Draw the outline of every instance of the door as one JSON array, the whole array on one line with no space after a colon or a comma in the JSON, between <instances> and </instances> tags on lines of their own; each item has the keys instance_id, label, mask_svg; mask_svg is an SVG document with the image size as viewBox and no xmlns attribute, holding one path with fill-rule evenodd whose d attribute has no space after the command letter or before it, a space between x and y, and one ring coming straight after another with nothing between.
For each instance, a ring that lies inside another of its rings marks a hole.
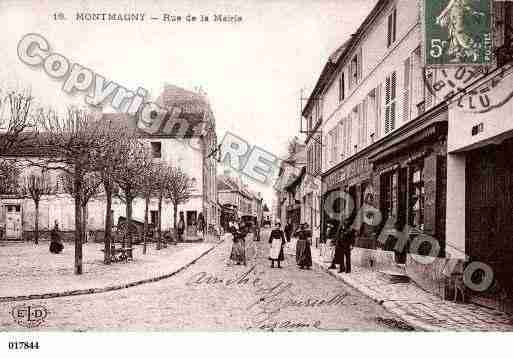
<instances>
[{"instance_id":1,"label":"door","mask_svg":"<svg viewBox=\"0 0 513 359\"><path fill-rule=\"evenodd\" d=\"M186 214L186 219L187 235L190 236L196 236L197 234L197 212L195 211L187 211Z\"/></svg>"},{"instance_id":2,"label":"door","mask_svg":"<svg viewBox=\"0 0 513 359\"><path fill-rule=\"evenodd\" d=\"M6 205L6 225L5 234L7 239L21 239L22 235L21 207L21 205Z\"/></svg>"}]
</instances>

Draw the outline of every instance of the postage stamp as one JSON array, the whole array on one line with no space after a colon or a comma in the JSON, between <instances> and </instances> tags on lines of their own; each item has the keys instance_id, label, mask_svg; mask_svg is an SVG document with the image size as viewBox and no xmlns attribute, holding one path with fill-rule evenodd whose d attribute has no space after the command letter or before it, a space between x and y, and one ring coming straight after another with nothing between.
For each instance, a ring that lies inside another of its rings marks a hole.
<instances>
[{"instance_id":1,"label":"postage stamp","mask_svg":"<svg viewBox=\"0 0 513 359\"><path fill-rule=\"evenodd\" d=\"M443 0L439 1L423 0L423 16L422 20L424 35L424 57L426 66L443 65L491 65L493 61L492 0Z\"/></svg>"}]
</instances>

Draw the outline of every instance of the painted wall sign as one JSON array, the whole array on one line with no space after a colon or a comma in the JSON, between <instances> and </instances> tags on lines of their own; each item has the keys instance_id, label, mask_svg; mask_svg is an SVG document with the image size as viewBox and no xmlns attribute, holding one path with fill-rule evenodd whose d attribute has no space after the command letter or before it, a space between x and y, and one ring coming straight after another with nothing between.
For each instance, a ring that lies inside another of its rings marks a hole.
<instances>
[{"instance_id":1,"label":"painted wall sign","mask_svg":"<svg viewBox=\"0 0 513 359\"><path fill-rule=\"evenodd\" d=\"M424 59L426 66L449 65L477 65L484 66L493 64L492 29L492 0L423 0Z\"/></svg>"}]
</instances>

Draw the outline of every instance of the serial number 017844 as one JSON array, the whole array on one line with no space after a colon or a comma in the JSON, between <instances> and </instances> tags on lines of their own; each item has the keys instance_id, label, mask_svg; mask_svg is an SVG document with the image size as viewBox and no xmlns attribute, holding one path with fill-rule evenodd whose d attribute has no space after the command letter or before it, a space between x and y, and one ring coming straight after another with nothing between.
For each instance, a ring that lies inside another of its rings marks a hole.
<instances>
[{"instance_id":1,"label":"serial number 017844","mask_svg":"<svg viewBox=\"0 0 513 359\"><path fill-rule=\"evenodd\" d=\"M39 349L39 342L35 341L31 342L25 341L9 341L8 346L9 350L24 350Z\"/></svg>"}]
</instances>

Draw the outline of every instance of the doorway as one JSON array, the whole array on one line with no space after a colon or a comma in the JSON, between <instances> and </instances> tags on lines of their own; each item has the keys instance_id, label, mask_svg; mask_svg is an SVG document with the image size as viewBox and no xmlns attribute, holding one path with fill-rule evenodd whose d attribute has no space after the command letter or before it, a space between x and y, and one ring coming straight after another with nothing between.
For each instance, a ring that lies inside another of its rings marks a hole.
<instances>
[{"instance_id":1,"label":"doorway","mask_svg":"<svg viewBox=\"0 0 513 359\"><path fill-rule=\"evenodd\" d=\"M22 237L21 205L17 204L10 204L5 206L6 220L5 237L8 239L21 239Z\"/></svg>"}]
</instances>

